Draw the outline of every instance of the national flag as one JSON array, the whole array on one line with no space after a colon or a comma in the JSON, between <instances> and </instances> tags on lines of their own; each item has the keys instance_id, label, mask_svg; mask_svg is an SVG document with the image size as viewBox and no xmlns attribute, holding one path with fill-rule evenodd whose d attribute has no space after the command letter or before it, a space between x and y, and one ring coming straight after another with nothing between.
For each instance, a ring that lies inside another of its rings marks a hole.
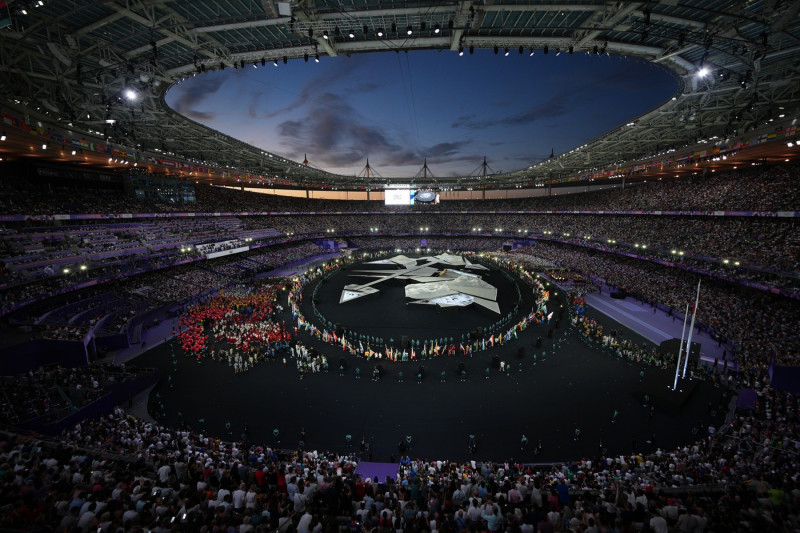
<instances>
[{"instance_id":1,"label":"national flag","mask_svg":"<svg viewBox=\"0 0 800 533\"><path fill-rule=\"evenodd\" d=\"M11 17L9 7L5 1L0 1L0 28L4 28L11 25Z\"/></svg>"}]
</instances>

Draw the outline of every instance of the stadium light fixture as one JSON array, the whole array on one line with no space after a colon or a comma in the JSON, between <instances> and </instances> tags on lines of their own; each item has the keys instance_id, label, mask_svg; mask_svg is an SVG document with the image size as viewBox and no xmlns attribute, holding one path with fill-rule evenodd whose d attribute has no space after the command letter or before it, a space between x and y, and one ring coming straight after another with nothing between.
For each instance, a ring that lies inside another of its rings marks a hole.
<instances>
[{"instance_id":1,"label":"stadium light fixture","mask_svg":"<svg viewBox=\"0 0 800 533\"><path fill-rule=\"evenodd\" d=\"M464 52L463 46L462 48L460 45L458 52L459 56L463 56Z\"/></svg>"},{"instance_id":2,"label":"stadium light fixture","mask_svg":"<svg viewBox=\"0 0 800 533\"><path fill-rule=\"evenodd\" d=\"M1 135L0 133L0 141L5 141L7 138L6 134L4 131ZM790 144L791 146L791 143Z\"/></svg>"},{"instance_id":3,"label":"stadium light fixture","mask_svg":"<svg viewBox=\"0 0 800 533\"><path fill-rule=\"evenodd\" d=\"M411 25L410 24L407 28L407 35L412 35L413 31L413 29Z\"/></svg>"},{"instance_id":4,"label":"stadium light fixture","mask_svg":"<svg viewBox=\"0 0 800 533\"><path fill-rule=\"evenodd\" d=\"M318 53L316 54L315 55L315 62L318 63L320 62L320 57Z\"/></svg>"},{"instance_id":5,"label":"stadium light fixture","mask_svg":"<svg viewBox=\"0 0 800 533\"><path fill-rule=\"evenodd\" d=\"M132 89L128 89L127 88L124 94L127 99L131 101L135 101L138 97L138 95L136 91Z\"/></svg>"},{"instance_id":6,"label":"stadium light fixture","mask_svg":"<svg viewBox=\"0 0 800 533\"><path fill-rule=\"evenodd\" d=\"M709 70L705 67L701 67L697 72L697 74L696 75L701 78L703 78L707 76L709 72Z\"/></svg>"},{"instance_id":7,"label":"stadium light fixture","mask_svg":"<svg viewBox=\"0 0 800 533\"><path fill-rule=\"evenodd\" d=\"M434 32L435 34L439 34L441 30L441 28L439 24L437 22L434 27Z\"/></svg>"},{"instance_id":8,"label":"stadium light fixture","mask_svg":"<svg viewBox=\"0 0 800 533\"><path fill-rule=\"evenodd\" d=\"M353 39L355 38L355 34L353 30L351 28L349 31L349 38Z\"/></svg>"},{"instance_id":9,"label":"stadium light fixture","mask_svg":"<svg viewBox=\"0 0 800 533\"><path fill-rule=\"evenodd\" d=\"M324 30L323 33L323 37L325 40L329 40L328 30Z\"/></svg>"},{"instance_id":10,"label":"stadium light fixture","mask_svg":"<svg viewBox=\"0 0 800 533\"><path fill-rule=\"evenodd\" d=\"M381 28L380 27L377 31L377 35L380 39L381 38L384 36L384 30Z\"/></svg>"},{"instance_id":11,"label":"stadium light fixture","mask_svg":"<svg viewBox=\"0 0 800 533\"><path fill-rule=\"evenodd\" d=\"M510 52L509 53L509 48L505 48L504 53L504 57L508 57Z\"/></svg>"}]
</instances>

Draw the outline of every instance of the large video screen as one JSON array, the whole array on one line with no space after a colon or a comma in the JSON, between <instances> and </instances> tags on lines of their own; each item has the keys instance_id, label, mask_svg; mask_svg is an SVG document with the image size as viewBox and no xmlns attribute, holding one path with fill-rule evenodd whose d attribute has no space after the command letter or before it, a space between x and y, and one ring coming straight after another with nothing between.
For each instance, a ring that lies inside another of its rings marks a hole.
<instances>
[{"instance_id":1,"label":"large video screen","mask_svg":"<svg viewBox=\"0 0 800 533\"><path fill-rule=\"evenodd\" d=\"M385 205L413 205L413 192L409 185L395 185L397 186L388 187L384 189Z\"/></svg>"}]
</instances>

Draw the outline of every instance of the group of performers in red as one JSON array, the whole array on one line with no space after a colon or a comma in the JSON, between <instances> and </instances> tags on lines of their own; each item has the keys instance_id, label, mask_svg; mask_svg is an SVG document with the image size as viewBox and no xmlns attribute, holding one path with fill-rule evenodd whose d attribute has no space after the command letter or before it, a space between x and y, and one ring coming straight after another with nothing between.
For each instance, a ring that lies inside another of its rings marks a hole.
<instances>
[{"instance_id":1,"label":"group of performers in red","mask_svg":"<svg viewBox=\"0 0 800 533\"><path fill-rule=\"evenodd\" d=\"M222 291L205 302L192 307L180 318L179 326L175 332L184 353L195 355L199 360L206 356L210 356L216 351L226 353L235 349L246 357L273 354L276 349L285 347L292 336L283 323L275 318L282 310L278 300L280 285L267 285L254 288L240 288Z\"/></svg>"}]
</instances>

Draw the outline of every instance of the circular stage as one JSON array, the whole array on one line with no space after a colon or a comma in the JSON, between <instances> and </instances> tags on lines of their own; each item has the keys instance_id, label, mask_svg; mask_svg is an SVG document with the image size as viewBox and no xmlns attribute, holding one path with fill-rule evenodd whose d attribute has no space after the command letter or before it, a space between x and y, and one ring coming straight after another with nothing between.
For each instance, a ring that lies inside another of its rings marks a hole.
<instances>
[{"instance_id":1,"label":"circular stage","mask_svg":"<svg viewBox=\"0 0 800 533\"><path fill-rule=\"evenodd\" d=\"M415 280L396 276L402 268L391 264L373 264L362 262L340 269L328 278L311 283L305 290L302 307L304 315L315 323L319 320L313 306L328 323L339 326L344 330L381 339L388 345L391 339L397 347L404 336L419 341L444 338L457 344L463 340L462 335L470 335L480 328L488 332L501 320L510 321L523 314L528 314L534 304L531 289L515 276L487 262L479 264L487 269L443 268L439 265L438 272L453 273L456 269L472 279L479 279L496 289L497 312L474 302L464 307L454 306L444 307L435 304L415 303L419 301L406 296L406 286L419 283ZM346 286L372 283L377 292L340 303ZM457 274L456 281L466 276ZM425 260L416 258L420 264Z\"/></svg>"}]
</instances>

